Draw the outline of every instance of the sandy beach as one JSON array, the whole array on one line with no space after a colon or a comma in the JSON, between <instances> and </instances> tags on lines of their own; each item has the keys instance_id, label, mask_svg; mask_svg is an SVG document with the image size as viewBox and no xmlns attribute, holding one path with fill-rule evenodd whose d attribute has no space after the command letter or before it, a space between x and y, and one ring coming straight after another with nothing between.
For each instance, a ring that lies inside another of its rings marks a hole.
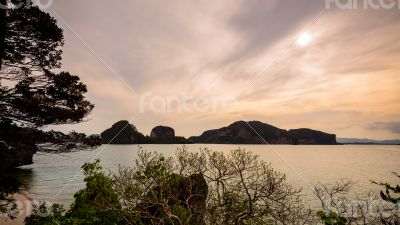
<instances>
[{"instance_id":1,"label":"sandy beach","mask_svg":"<svg viewBox=\"0 0 400 225\"><path fill-rule=\"evenodd\" d=\"M33 198L29 197L29 194L25 189L21 189L18 193L13 194L12 196L15 201L17 205L17 209L18 211L15 219L12 219L0 216L0 224L3 225L23 225L24 223L24 219L31 214L32 210L32 199Z\"/></svg>"}]
</instances>

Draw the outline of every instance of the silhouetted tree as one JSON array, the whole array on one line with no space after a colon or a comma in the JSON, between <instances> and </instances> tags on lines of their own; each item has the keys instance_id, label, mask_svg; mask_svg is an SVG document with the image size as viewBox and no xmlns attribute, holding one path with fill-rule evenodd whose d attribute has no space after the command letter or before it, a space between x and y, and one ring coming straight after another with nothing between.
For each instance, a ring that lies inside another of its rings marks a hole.
<instances>
[{"instance_id":1,"label":"silhouetted tree","mask_svg":"<svg viewBox=\"0 0 400 225\"><path fill-rule=\"evenodd\" d=\"M1 9L0 40L0 69L0 124L10 124L20 127L40 127L46 125L79 123L91 112L94 106L83 96L87 91L86 85L79 81L79 77L66 72L56 72L61 66L61 57L64 40L62 29L58 27L55 19L35 6L33 6L31 1L24 1L10 0L6 9ZM2 7L6 5L6 0L0 0ZM4 140L4 134L2 140L11 145L8 140Z\"/></svg>"},{"instance_id":2,"label":"silhouetted tree","mask_svg":"<svg viewBox=\"0 0 400 225\"><path fill-rule=\"evenodd\" d=\"M31 6L29 1L24 1L25 6L19 1L14 0L10 3L18 4L18 8L14 8L11 4L7 9L1 9L0 47L1 46L0 60L1 64L0 77L0 120L9 120L19 125L38 126L81 122L84 117L92 110L93 106L90 102L86 100L83 94L87 92L86 86L80 82L78 77L66 72L56 73L52 71L60 68L61 50L64 42L62 29L57 26L55 19L35 6ZM6 0L1 0L4 6Z\"/></svg>"},{"instance_id":3,"label":"silhouetted tree","mask_svg":"<svg viewBox=\"0 0 400 225\"><path fill-rule=\"evenodd\" d=\"M86 140L86 136L75 133L68 135L59 135L55 132L43 132L37 129L47 125L80 123L91 111L94 106L83 96L87 91L86 85L81 82L79 77L66 72L60 72L61 63L62 47L64 43L63 30L57 24L55 19L32 4L32 0L0 0L0 112L0 170L8 169L22 165L32 163L32 156L38 149L38 144L45 142L55 142L60 147L63 139L67 141L65 149L69 150L76 145L72 143L78 140L86 141L88 145L95 145L100 142L95 137ZM0 188L0 195L4 199L7 193ZM7 184L5 180L0 177L0 184Z\"/></svg>"}]
</instances>

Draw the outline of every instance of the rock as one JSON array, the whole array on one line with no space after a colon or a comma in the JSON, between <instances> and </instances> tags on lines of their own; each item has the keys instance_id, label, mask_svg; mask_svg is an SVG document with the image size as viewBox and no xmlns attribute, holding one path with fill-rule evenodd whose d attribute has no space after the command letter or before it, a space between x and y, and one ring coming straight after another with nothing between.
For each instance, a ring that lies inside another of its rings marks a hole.
<instances>
[{"instance_id":1,"label":"rock","mask_svg":"<svg viewBox=\"0 0 400 225\"><path fill-rule=\"evenodd\" d=\"M151 131L150 137L153 138L157 138L161 139L168 138L174 138L175 136L175 132L173 128L165 126L156 126L158 127L154 127Z\"/></svg>"},{"instance_id":2,"label":"rock","mask_svg":"<svg viewBox=\"0 0 400 225\"><path fill-rule=\"evenodd\" d=\"M37 151L38 149L35 142L35 137L37 136L37 132L35 129L25 128L21 128L11 124L2 123L0 126L0 171L9 170L21 166L25 165L29 165L33 163L33 156ZM23 139L25 141L23 143L19 140Z\"/></svg>"},{"instance_id":3,"label":"rock","mask_svg":"<svg viewBox=\"0 0 400 225\"><path fill-rule=\"evenodd\" d=\"M154 127L151 131L150 137L147 138L146 143L153 144L191 144L192 142L187 139L183 137L177 136L175 136L175 132L173 128L165 126L156 126L158 127Z\"/></svg>"},{"instance_id":4,"label":"rock","mask_svg":"<svg viewBox=\"0 0 400 225\"><path fill-rule=\"evenodd\" d=\"M139 133L134 125L130 124L127 120L123 120L116 123L110 128L106 130L101 133L101 139L103 144L136 144L143 143L145 138L143 134Z\"/></svg>"},{"instance_id":5,"label":"rock","mask_svg":"<svg viewBox=\"0 0 400 225\"><path fill-rule=\"evenodd\" d=\"M238 121L226 127L218 129L205 131L202 135L188 138L195 143L204 143L227 144L304 144L319 144L324 145L337 144L335 135L309 129L301 129L289 130L289 131L275 127L271 125L257 121L252 121L248 122L242 121Z\"/></svg>"}]
</instances>

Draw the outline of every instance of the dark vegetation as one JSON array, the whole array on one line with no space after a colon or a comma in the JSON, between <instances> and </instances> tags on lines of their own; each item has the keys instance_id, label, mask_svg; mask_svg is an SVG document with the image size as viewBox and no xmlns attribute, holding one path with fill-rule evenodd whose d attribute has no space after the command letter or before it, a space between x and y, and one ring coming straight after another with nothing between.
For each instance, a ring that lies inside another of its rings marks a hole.
<instances>
[{"instance_id":1,"label":"dark vegetation","mask_svg":"<svg viewBox=\"0 0 400 225\"><path fill-rule=\"evenodd\" d=\"M378 201L373 193L357 194L355 199L350 199L348 195L354 182L345 180L331 185L319 185L315 187L316 195L321 202L322 211L314 211L301 199L302 191L287 183L285 175L276 171L249 151L238 149L226 154L205 149L197 153L189 152L184 147L177 150L175 158L139 150L135 165L131 167L120 167L117 172L107 172L102 169L98 161L84 165L86 187L75 194L75 201L67 211L57 204L52 207L40 206L34 214L26 219L26 224L32 225L39 224L190 224L246 224L296 225L300 224L351 225L399 225L398 201L399 187L386 184L378 184L385 187L386 191L381 193L382 200Z\"/></svg>"},{"instance_id":2,"label":"dark vegetation","mask_svg":"<svg viewBox=\"0 0 400 225\"><path fill-rule=\"evenodd\" d=\"M227 154L212 151L205 149L198 153L192 153L183 148L177 151L176 158L167 158L159 154L140 151L134 167L130 168L122 167L115 173L107 173L103 171L97 162L84 165L86 188L78 192L75 196L75 201L66 213L60 213L60 206L54 206L56 210L51 213L51 207L38 209L50 212L50 217L41 217L36 214L26 219L26 224L312 224L314 217L311 210L307 209L300 198L300 190L293 187L287 183L285 175L278 172L250 152L243 150L235 150Z\"/></svg>"},{"instance_id":3,"label":"dark vegetation","mask_svg":"<svg viewBox=\"0 0 400 225\"><path fill-rule=\"evenodd\" d=\"M87 91L86 86L80 81L78 76L60 70L61 64L62 47L64 43L63 33L62 29L58 27L54 18L32 5L31 1L7 0L0 0L2 6L8 5L8 9L0 9L0 181L1 187L0 200L7 199L9 193L14 192L16 185L8 185L18 183L11 180L4 171L13 169L15 167L32 163L32 156L39 150L50 151L48 143L53 143L52 148L57 151L70 150L76 147L93 146L99 144L99 139L92 137L88 138L82 134L73 132L68 135L53 131L45 132L38 129L48 125L80 123L92 110L94 106L83 96Z\"/></svg>"},{"instance_id":4,"label":"dark vegetation","mask_svg":"<svg viewBox=\"0 0 400 225\"><path fill-rule=\"evenodd\" d=\"M43 132L37 129L49 125L80 123L92 110L94 106L83 96L87 91L86 86L80 81L78 76L65 72L60 72L62 48L64 43L63 32L57 25L55 19L35 6L29 1L22 2L15 0L10 1L0 0L2 5L9 3L9 8L0 10L0 80L0 139L1 145L0 154L5 155L1 160L13 155L17 162L12 162L8 168L31 163L31 157L36 151L41 149L37 144L54 143L63 149L72 149L72 143L77 141L94 146L96 141L91 137L89 141L83 135L74 132L69 135L64 135L58 132ZM11 7L15 4L20 7ZM5 164L2 160L1 164Z\"/></svg>"}]
</instances>

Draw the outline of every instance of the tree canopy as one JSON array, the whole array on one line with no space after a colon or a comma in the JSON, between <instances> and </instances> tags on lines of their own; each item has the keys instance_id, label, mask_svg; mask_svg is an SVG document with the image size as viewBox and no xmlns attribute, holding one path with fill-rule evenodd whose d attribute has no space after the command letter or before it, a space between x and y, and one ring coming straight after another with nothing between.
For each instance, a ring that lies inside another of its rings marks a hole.
<instances>
[{"instance_id":1,"label":"tree canopy","mask_svg":"<svg viewBox=\"0 0 400 225\"><path fill-rule=\"evenodd\" d=\"M32 5L32 1L0 0L3 9L0 9L0 125L2 129L0 133L0 139L9 145L14 146L6 129L10 126L36 128L49 125L80 123L92 110L94 106L86 98L87 86L81 82L79 77L68 72L61 71L62 47L64 43L63 30L57 25L57 21L49 14Z\"/></svg>"},{"instance_id":2,"label":"tree canopy","mask_svg":"<svg viewBox=\"0 0 400 225\"><path fill-rule=\"evenodd\" d=\"M0 121L7 121L22 126L37 127L54 124L67 124L80 122L90 113L94 106L83 96L87 91L86 85L81 82L78 76L65 72L60 72L62 49L64 42L63 32L53 17L32 4L29 0L24 2L12 0L7 9L1 9L0 39ZM1 5L6 5L6 0L1 0Z\"/></svg>"}]
</instances>

